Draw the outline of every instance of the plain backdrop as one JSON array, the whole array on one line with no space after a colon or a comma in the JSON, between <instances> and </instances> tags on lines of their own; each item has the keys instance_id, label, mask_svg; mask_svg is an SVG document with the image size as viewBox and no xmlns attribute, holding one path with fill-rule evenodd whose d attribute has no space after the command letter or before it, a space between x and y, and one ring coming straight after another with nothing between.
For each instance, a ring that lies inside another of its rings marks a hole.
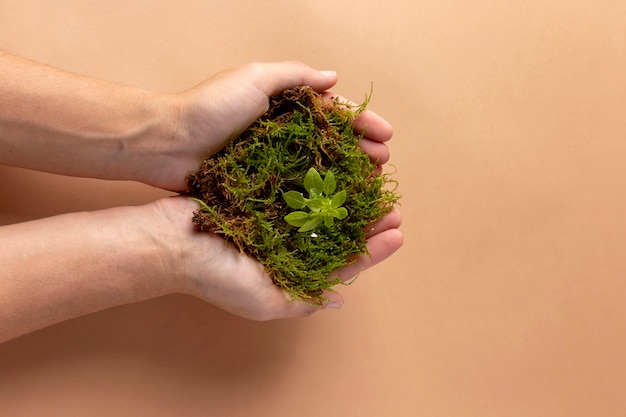
<instances>
[{"instance_id":1,"label":"plain backdrop","mask_svg":"<svg viewBox=\"0 0 626 417\"><path fill-rule=\"evenodd\" d=\"M359 416L436 417L543 416L626 416L626 2L619 0L472 0L255 0L132 0L121 2L98 0L0 0L0 48L65 70L158 91L179 91L193 86L218 71L244 62L298 59L320 69L336 70L341 78L334 91L359 102L375 86L370 107L395 125L391 162L401 191L406 243L396 255L341 290L347 300L343 311L325 311L307 319L257 323L233 317L190 297L172 296L109 310L60 324L0 345L0 416L251 416L266 417ZM139 184L75 179L0 166L0 225L68 212L148 202L167 193Z\"/></svg>"}]
</instances>

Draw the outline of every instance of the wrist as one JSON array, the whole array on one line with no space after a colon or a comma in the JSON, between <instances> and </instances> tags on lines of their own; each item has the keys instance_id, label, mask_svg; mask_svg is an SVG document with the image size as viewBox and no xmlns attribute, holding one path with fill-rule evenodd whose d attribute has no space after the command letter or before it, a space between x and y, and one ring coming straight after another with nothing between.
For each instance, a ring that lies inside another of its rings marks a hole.
<instances>
[{"instance_id":1,"label":"wrist","mask_svg":"<svg viewBox=\"0 0 626 417\"><path fill-rule=\"evenodd\" d=\"M189 271L186 265L186 259L191 252L198 252L197 248L190 247L190 237L198 237L192 221L193 213L198 205L186 197L176 196L163 198L141 207L137 207L140 217L135 222L134 231L140 235L139 239L149 248L143 253L147 254L145 269L150 271L149 278L153 281L153 285L165 294L176 293L182 293L189 294L193 286L188 275Z\"/></svg>"},{"instance_id":2,"label":"wrist","mask_svg":"<svg viewBox=\"0 0 626 417\"><path fill-rule=\"evenodd\" d=\"M186 177L199 167L200 161L198 155L202 153L194 148L187 126L181 115L181 97L177 94L154 93L148 92L140 97L137 106L141 111L142 117L138 118L133 128L127 130L124 135L119 137L117 148L121 153L117 159L119 172L124 172L124 179L137 181L168 190L180 192L186 189Z\"/></svg>"},{"instance_id":3,"label":"wrist","mask_svg":"<svg viewBox=\"0 0 626 417\"><path fill-rule=\"evenodd\" d=\"M97 251L98 262L93 267L92 276L98 276L109 281L108 289L103 292L121 304L146 300L168 294L173 292L170 277L173 269L166 252L159 229L164 226L152 221L148 206L111 207L110 209L81 213L86 217L83 224L92 229L92 238L86 237L77 241L91 241L92 250Z\"/></svg>"}]
</instances>

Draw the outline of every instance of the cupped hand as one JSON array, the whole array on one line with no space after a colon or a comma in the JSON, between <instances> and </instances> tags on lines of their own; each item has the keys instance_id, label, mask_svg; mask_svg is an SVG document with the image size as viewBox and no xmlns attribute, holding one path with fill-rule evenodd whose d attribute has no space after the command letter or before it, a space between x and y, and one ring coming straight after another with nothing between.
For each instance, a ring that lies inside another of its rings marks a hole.
<instances>
[{"instance_id":1,"label":"cupped hand","mask_svg":"<svg viewBox=\"0 0 626 417\"><path fill-rule=\"evenodd\" d=\"M320 72L296 61L283 63L249 64L220 73L189 91L167 97L176 117L174 125L178 134L174 135L169 146L170 161L145 182L168 190L182 191L186 188L185 177L197 170L203 158L219 151L264 113L269 108L269 98L283 90L305 84L323 93L328 100L338 99L349 104L353 103L328 91L338 80L334 72ZM150 206L153 217L162 227L163 256L169 260L165 264L173 266L167 279L174 291L196 296L229 312L246 318L258 320L305 316L322 309L343 306L343 299L338 292L329 291L324 294L326 301L320 306L290 300L288 294L274 284L259 262L241 253L218 236L197 231L191 220L198 204L183 197L174 197L157 201ZM403 242L403 235L398 229L402 220L399 211L394 210L374 224L368 236L368 254L361 255L351 264L337 271L330 279L338 278L347 281L390 256L400 248ZM355 134L362 136L361 147L367 155L381 167L389 160L389 151L385 143L392 137L393 130L390 124L371 110L364 110L353 122Z\"/></svg>"},{"instance_id":2,"label":"cupped hand","mask_svg":"<svg viewBox=\"0 0 626 417\"><path fill-rule=\"evenodd\" d=\"M234 139L269 109L269 98L288 88L307 84L318 91L323 91L333 86L337 80L336 73L319 71L299 62L281 62L279 63L251 63L221 72L193 88L178 94L165 94L160 96L159 104L162 109L162 122L168 124L169 137L157 139L153 146L160 149L165 158L165 164L161 159L159 167L146 166L142 173L145 177L139 180L155 186L174 191L186 191L186 177L196 171L204 158L217 152ZM161 144L164 138L166 145Z\"/></svg>"},{"instance_id":3,"label":"cupped hand","mask_svg":"<svg viewBox=\"0 0 626 417\"><path fill-rule=\"evenodd\" d=\"M330 100L335 95L326 91L337 83L337 74L329 71L319 71L299 62L279 62L275 63L255 63L243 65L220 73L191 89L182 93L161 95L159 102L162 108L163 122L169 125L169 137L156 139L158 143L151 145L151 149L158 148L165 159L154 159L156 166L141 167L141 181L160 188L180 192L186 190L186 177L196 171L204 158L219 151L269 109L269 98L286 89L302 85L307 85L324 94ZM365 133L361 146L371 159L383 164L389 159L389 152L384 142L391 138L392 128L386 121L370 110L366 110L354 120L355 133L360 134Z\"/></svg>"},{"instance_id":4,"label":"cupped hand","mask_svg":"<svg viewBox=\"0 0 626 417\"><path fill-rule=\"evenodd\" d=\"M165 279L171 292L177 292L195 296L233 314L253 320L266 320L307 316L326 308L340 308L343 304L343 298L338 292L328 291L324 295L327 300L320 306L291 300L288 294L274 284L259 262L245 255L216 235L197 231L191 220L193 213L198 207L196 203L184 197L178 196L159 200L149 205L151 218L158 236L156 240L162 248L163 265L169 265ZM357 257L353 263L337 271L336 276L345 281L352 279L362 271L375 265L390 256L400 248L403 242L403 235L398 229L401 222L400 212L394 210L371 226L367 245L369 253Z\"/></svg>"}]
</instances>

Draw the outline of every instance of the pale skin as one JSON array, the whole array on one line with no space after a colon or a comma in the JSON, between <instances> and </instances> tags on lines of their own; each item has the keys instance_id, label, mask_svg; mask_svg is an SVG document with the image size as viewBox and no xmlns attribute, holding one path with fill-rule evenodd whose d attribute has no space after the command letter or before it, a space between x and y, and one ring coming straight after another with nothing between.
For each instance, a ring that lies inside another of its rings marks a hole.
<instances>
[{"instance_id":1,"label":"pale skin","mask_svg":"<svg viewBox=\"0 0 626 417\"><path fill-rule=\"evenodd\" d=\"M158 93L80 76L0 52L0 164L66 175L115 180L131 180L178 192L185 191L185 177L196 170L204 157L219 150L266 111L271 96L284 89L300 85L309 85L328 96L337 79L335 72L319 71L297 62L263 63L248 64L222 72L193 88L177 94ZM113 307L175 293L192 295L231 313L253 320L265 320L307 316L321 309L342 307L344 298L337 292L327 292L325 304L319 306L290 301L288 296L272 283L258 262L242 254L215 235L197 232L190 220L197 204L182 196L157 200L147 205L68 214L0 227L0 343L59 322ZM393 211L372 226L368 236L368 255L361 255L350 265L335 273L345 281L392 255L403 243L400 212ZM386 143L392 137L392 127L382 118L368 109L354 121L355 133L365 133L361 148L382 166L390 158Z\"/></svg>"}]
</instances>

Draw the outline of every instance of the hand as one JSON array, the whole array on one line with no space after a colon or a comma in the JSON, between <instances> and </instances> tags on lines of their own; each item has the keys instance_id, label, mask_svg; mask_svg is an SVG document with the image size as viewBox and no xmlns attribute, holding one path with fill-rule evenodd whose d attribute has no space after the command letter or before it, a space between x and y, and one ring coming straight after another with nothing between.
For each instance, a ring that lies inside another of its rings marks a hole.
<instances>
[{"instance_id":1,"label":"hand","mask_svg":"<svg viewBox=\"0 0 626 417\"><path fill-rule=\"evenodd\" d=\"M162 96L160 101L165 115L162 120L172 126L172 134L154 139L157 143L147 143L146 150L162 149L161 153L165 155L165 161L148 158L144 159L145 166L140 167L138 180L162 188L175 191L184 191L186 187L185 178L197 170L204 158L217 152L242 132L268 109L270 97L285 89L307 84L318 91L324 91L336 84L337 76L332 72L321 72L297 62L247 64L218 74L190 90L177 94ZM391 138L392 130L388 123L371 111L365 111L355 121L355 132L367 132L362 144L363 150L382 165L388 160L389 154L383 142ZM333 93L326 92L329 100ZM168 142L163 144L164 137Z\"/></svg>"},{"instance_id":2,"label":"hand","mask_svg":"<svg viewBox=\"0 0 626 417\"><path fill-rule=\"evenodd\" d=\"M149 206L152 229L158 232L157 240L162 248L162 264L170 267L164 271L170 291L193 295L226 311L252 320L265 320L306 316L325 308L340 308L343 304L343 298L338 292L326 292L324 297L329 298L322 307L299 302L289 302L289 296L272 282L260 263L241 253L232 246L225 243L221 238L209 233L198 232L190 220L198 205L185 197L173 197L159 200ZM337 271L336 275L344 281L351 279L360 272L375 265L393 254L403 244L403 237L399 229L401 219L399 211L393 211L373 225L368 240L369 255L361 255L351 264Z\"/></svg>"},{"instance_id":3,"label":"hand","mask_svg":"<svg viewBox=\"0 0 626 417\"><path fill-rule=\"evenodd\" d=\"M156 218L167 219L164 224L170 226L169 235L163 242L177 242L181 250L166 249L166 254L182 254L181 259L174 259L171 263L179 268L172 276L179 291L196 296L227 311L251 319L263 320L307 315L324 308L342 306L343 300L338 292L325 292L326 302L322 307L289 301L288 295L274 284L259 263L241 253L215 235L197 232L190 220L198 205L186 199L173 198L157 201L154 206ZM305 84L322 91L337 82L334 74L323 74L297 63L249 64L221 73L193 89L178 96L179 126L185 126L183 140L178 143L179 151L172 154L179 156L172 172L160 171L160 176L152 180L154 185L176 190L186 185L182 181L188 174L196 171L202 158L218 151L267 110L270 97L284 89ZM336 276L345 281L392 255L403 244L403 237L399 229L401 218L399 211L393 211L373 225L368 238L369 255L360 255L354 263L336 272ZM389 160L389 151L385 143L394 133L390 124L370 110L366 110L354 120L355 134L365 134L360 146L380 167ZM324 92L328 100L337 98L332 92ZM349 102L339 97L340 101Z\"/></svg>"}]
</instances>

